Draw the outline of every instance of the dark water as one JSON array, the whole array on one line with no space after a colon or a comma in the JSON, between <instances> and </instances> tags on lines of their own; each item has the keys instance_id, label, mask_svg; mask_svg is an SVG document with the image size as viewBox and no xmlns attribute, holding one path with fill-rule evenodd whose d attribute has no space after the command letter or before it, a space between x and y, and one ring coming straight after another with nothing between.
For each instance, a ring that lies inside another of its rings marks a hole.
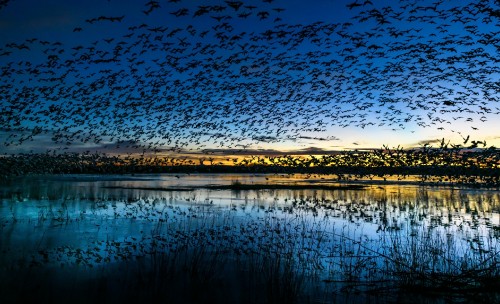
<instances>
[{"instance_id":1,"label":"dark water","mask_svg":"<svg viewBox=\"0 0 500 304\"><path fill-rule=\"evenodd\" d=\"M417 261L422 269L452 274L462 267L475 267L491 261L491 256L500 251L500 196L499 191L425 186L409 183L363 183L364 189L308 189L308 185L339 185L326 177L275 175L183 174L177 175L98 176L92 175L24 177L5 181L0 188L1 262L3 274L28 269L42 269L65 280L64 269L78 268L95 281L97 268L101 273L122 272L124 261L127 274L152 266L159 256L173 258L185 257L183 269L196 262L203 264L198 269L213 265L203 284L230 284L220 278L241 279L241 273L251 274L253 269L271 269L277 263L280 270L267 276L283 280L281 272L293 270L294 276L299 272L298 287L286 294L297 292L300 299L312 302L352 302L379 299L363 294L365 290L384 290L376 284L395 278L387 275ZM228 185L236 183L257 184L304 185L299 189L292 189L220 190L204 188L216 185ZM237 288L234 293L254 294L243 289L257 289L261 281L255 280ZM107 297L125 287L105 282ZM258 302L269 296L269 289L264 298L253 298L250 302ZM221 302L221 294L211 295L216 302ZM151 264L140 266L133 264L143 260ZM22 293L24 282L14 286ZM295 286L287 281L280 285ZM404 265L394 264L398 258ZM199 302L197 298L189 298L191 302ZM275 293L284 293L280 286ZM228 298L239 301L237 295ZM100 289L91 284L90 290Z\"/></svg>"}]
</instances>

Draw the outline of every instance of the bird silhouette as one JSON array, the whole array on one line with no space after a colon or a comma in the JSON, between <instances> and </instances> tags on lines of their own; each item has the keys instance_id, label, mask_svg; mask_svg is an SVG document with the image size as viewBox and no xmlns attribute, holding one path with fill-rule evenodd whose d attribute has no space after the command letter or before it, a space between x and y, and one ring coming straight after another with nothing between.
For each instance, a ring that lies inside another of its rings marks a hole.
<instances>
[{"instance_id":1,"label":"bird silhouette","mask_svg":"<svg viewBox=\"0 0 500 304\"><path fill-rule=\"evenodd\" d=\"M499 110L495 105L500 98L497 77L499 70L498 47L499 39L497 6L492 2L469 0L450 6L441 1L396 1L385 6L368 1L357 0L341 7L349 17L344 21L320 21L300 23L289 21L293 8L285 2L271 1L208 1L200 5L190 5L181 1L148 1L134 14L95 12L94 18L83 19L72 27L72 39L48 39L46 35L8 42L0 46L1 90L0 128L8 133L3 145L11 146L46 136L57 146L119 143L144 148L201 149L207 145L230 148L242 143L266 144L284 141L322 141L339 137L329 133L332 128L389 128L397 132L409 126L446 130L456 123L463 123L475 131ZM104 32L87 40L80 37L97 28Z\"/></svg>"}]
</instances>

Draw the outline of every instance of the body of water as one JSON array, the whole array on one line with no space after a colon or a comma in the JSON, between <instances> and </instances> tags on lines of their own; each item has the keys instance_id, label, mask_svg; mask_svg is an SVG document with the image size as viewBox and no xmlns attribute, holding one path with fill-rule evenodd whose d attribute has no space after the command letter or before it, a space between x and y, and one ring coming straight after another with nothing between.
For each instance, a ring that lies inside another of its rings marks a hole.
<instances>
[{"instance_id":1,"label":"body of water","mask_svg":"<svg viewBox=\"0 0 500 304\"><path fill-rule=\"evenodd\" d=\"M449 282L456 278L457 282L487 297L499 296L476 282L484 279L497 280L500 245L500 193L494 190L428 186L411 183L351 181L360 187L350 188L326 176L225 174L157 174L150 175L63 175L19 177L4 181L0 189L1 279L10 281L3 289L15 300L24 299L28 291L37 296L28 300L46 299L63 302L72 292L59 294L57 287L50 288L42 282L51 282L50 286L64 286L63 290L75 290L102 299L113 300L118 294L130 300L127 291L134 290L133 296L170 295L164 299L182 302L200 302L205 295L217 302L273 302L280 300L319 302L396 301L402 288L411 287L413 281L426 280L432 284L442 284L443 295L432 295L433 301L470 301L469 293L459 292L450 296ZM217 188L239 184L256 186L250 190Z\"/></svg>"}]
</instances>

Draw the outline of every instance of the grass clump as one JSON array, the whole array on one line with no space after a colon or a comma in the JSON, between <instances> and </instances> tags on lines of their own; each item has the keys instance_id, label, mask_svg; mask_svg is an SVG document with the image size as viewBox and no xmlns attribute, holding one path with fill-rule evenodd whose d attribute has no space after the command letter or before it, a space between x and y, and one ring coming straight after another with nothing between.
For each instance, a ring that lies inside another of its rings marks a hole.
<instances>
[{"instance_id":1,"label":"grass clump","mask_svg":"<svg viewBox=\"0 0 500 304\"><path fill-rule=\"evenodd\" d=\"M397 282L399 287L405 290L422 292L432 294L445 294L459 298L467 299L481 294L485 296L491 295L499 298L497 291L500 281L500 247L496 238L475 236L463 240L450 233L444 233L437 228L427 227L421 227L418 231L413 230L409 233L398 231L389 233L390 245L384 254L392 256L392 261L388 265L387 271Z\"/></svg>"}]
</instances>

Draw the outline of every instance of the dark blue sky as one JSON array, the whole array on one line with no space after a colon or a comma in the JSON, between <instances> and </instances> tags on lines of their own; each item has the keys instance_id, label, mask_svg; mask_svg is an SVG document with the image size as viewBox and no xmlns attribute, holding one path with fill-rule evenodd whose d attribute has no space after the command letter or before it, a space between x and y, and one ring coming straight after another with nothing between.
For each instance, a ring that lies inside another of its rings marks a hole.
<instances>
[{"instance_id":1,"label":"dark blue sky","mask_svg":"<svg viewBox=\"0 0 500 304\"><path fill-rule=\"evenodd\" d=\"M9 1L0 11L0 63L1 67L0 152L9 153L55 149L75 151L93 150L127 152L135 147L200 151L205 149L328 150L347 148L378 148L383 145L412 147L446 138L458 143L468 136L498 146L500 142L499 103L500 82L498 47L500 6L498 1L438 1L304 1L264 0L242 1L120 1L116 0L66 1Z\"/></svg>"}]
</instances>

